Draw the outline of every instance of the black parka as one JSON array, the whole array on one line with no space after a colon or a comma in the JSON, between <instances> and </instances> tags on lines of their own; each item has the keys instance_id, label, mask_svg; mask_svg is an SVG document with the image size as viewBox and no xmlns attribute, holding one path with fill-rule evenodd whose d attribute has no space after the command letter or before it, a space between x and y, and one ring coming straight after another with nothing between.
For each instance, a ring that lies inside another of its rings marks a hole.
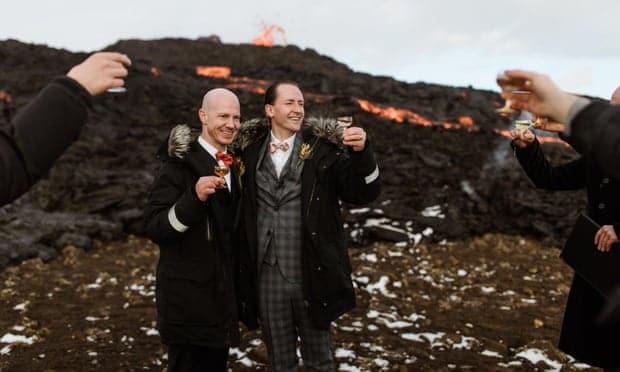
<instances>
[{"instance_id":1,"label":"black parka","mask_svg":"<svg viewBox=\"0 0 620 372\"><path fill-rule=\"evenodd\" d=\"M312 149L310 157L304 160L299 159L299 154L290 154L296 157L293 161L304 161L301 179L301 210L303 225L302 264L303 276L302 283L305 301L314 326L326 330L331 322L355 306L355 296L351 278L351 266L346 247L340 201L359 205L371 202L380 195L380 181L378 166L369 141L362 152L355 152L340 145L335 121L324 119L308 119L298 135L302 135L304 144L308 144ZM255 172L261 146L271 128L264 122L254 121L243 125L238 140L242 144L239 154L244 163L245 172L242 178L243 189L241 222L242 230L239 235L242 239L239 254L240 265L237 278L240 318L251 328L257 327L257 275L256 271L257 233L257 212Z\"/></svg>"},{"instance_id":2,"label":"black parka","mask_svg":"<svg viewBox=\"0 0 620 372\"><path fill-rule=\"evenodd\" d=\"M19 112L7 130L0 130L0 206L8 203L21 195L47 172L54 162L64 151L68 146L76 140L88 116L88 108L91 104L91 96L79 83L68 77L59 77L53 81L42 90L37 97Z\"/></svg>"},{"instance_id":3,"label":"black parka","mask_svg":"<svg viewBox=\"0 0 620 372\"><path fill-rule=\"evenodd\" d=\"M222 188L209 196L206 202L199 200L195 192L195 185L199 177L213 175L214 167L217 163L196 141L192 141L186 153L178 152L182 157L163 155L163 163L150 191L145 212L146 233L149 238L159 245L160 251L156 282L156 296L158 327L162 340L166 344L179 343L215 347L223 347L238 344L238 330L233 278L234 254L233 250L234 240L232 233L234 229L234 218L238 211L239 192L235 169L231 167L232 193ZM169 214L172 207L179 222L190 228L181 233L172 226Z\"/></svg>"}]
</instances>

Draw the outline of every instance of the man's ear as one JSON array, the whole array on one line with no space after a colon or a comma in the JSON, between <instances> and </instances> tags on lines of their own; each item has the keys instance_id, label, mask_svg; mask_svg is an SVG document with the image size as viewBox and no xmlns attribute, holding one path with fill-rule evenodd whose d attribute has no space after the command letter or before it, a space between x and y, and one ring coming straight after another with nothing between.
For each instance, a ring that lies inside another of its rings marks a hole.
<instances>
[{"instance_id":1,"label":"man's ear","mask_svg":"<svg viewBox=\"0 0 620 372\"><path fill-rule=\"evenodd\" d=\"M198 110L198 115L200 120L202 124L206 124L207 122L207 114L203 107Z\"/></svg>"},{"instance_id":2,"label":"man's ear","mask_svg":"<svg viewBox=\"0 0 620 372\"><path fill-rule=\"evenodd\" d=\"M268 117L270 118L274 116L274 109L273 105L269 104L266 104L264 107L265 112L267 116Z\"/></svg>"}]
</instances>

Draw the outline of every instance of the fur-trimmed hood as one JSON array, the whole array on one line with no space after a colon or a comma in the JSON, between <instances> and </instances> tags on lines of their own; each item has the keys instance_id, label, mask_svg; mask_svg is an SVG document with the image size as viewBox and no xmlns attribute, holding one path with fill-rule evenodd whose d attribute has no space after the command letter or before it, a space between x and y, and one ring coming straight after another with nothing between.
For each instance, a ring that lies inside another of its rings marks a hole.
<instances>
[{"instance_id":1,"label":"fur-trimmed hood","mask_svg":"<svg viewBox=\"0 0 620 372\"><path fill-rule=\"evenodd\" d=\"M308 133L332 143L336 145L341 146L343 128L339 126L335 118L313 117L305 118L301 131L302 135ZM229 149L233 153L238 153L254 142L263 138L269 133L270 125L267 119L252 119L241 123L240 129ZM174 158L183 159L189 150L190 145L201 133L184 124L176 125L171 131L168 140L167 153L169 157Z\"/></svg>"},{"instance_id":2,"label":"fur-trimmed hood","mask_svg":"<svg viewBox=\"0 0 620 372\"><path fill-rule=\"evenodd\" d=\"M323 139L336 145L341 146L342 138L342 127L339 126L335 118L315 117L309 117L304 120L300 133L304 136L310 134ZM245 150L248 146L267 135L270 129L270 125L267 119L252 119L242 123L239 132L231 145L232 152L237 152Z\"/></svg>"}]
</instances>

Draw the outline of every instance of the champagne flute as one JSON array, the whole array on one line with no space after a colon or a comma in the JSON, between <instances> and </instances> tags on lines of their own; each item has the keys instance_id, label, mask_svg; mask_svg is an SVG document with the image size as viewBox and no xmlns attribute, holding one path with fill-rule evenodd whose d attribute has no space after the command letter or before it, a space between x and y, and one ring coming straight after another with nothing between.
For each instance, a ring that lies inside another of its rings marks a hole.
<instances>
[{"instance_id":1,"label":"champagne flute","mask_svg":"<svg viewBox=\"0 0 620 372\"><path fill-rule=\"evenodd\" d=\"M511 108L511 101L508 97L511 95L524 95L531 94L527 91L521 90L520 89L526 81L522 79L511 79L506 76L504 72L500 72L496 77L496 81L502 90L507 96L504 106L496 110L497 113L502 116L511 117L518 114L519 111Z\"/></svg>"},{"instance_id":2,"label":"champagne flute","mask_svg":"<svg viewBox=\"0 0 620 372\"><path fill-rule=\"evenodd\" d=\"M227 188L227 186L226 181L224 177L229 173L229 167L225 165L216 165L214 168L214 174L217 176L222 178L224 182L216 187L217 188Z\"/></svg>"},{"instance_id":3,"label":"champagne flute","mask_svg":"<svg viewBox=\"0 0 620 372\"><path fill-rule=\"evenodd\" d=\"M524 131L534 127L532 120L526 119L518 119L516 120L515 121L515 129L519 132L524 132Z\"/></svg>"},{"instance_id":4,"label":"champagne flute","mask_svg":"<svg viewBox=\"0 0 620 372\"><path fill-rule=\"evenodd\" d=\"M337 123L339 128L347 128L351 126L353 122L353 117L351 116L342 116L336 118Z\"/></svg>"},{"instance_id":5,"label":"champagne flute","mask_svg":"<svg viewBox=\"0 0 620 372\"><path fill-rule=\"evenodd\" d=\"M348 128L352 125L353 121L353 117L351 116L341 116L336 118L336 120L338 128L342 130L342 137L344 134L344 130Z\"/></svg>"}]
</instances>

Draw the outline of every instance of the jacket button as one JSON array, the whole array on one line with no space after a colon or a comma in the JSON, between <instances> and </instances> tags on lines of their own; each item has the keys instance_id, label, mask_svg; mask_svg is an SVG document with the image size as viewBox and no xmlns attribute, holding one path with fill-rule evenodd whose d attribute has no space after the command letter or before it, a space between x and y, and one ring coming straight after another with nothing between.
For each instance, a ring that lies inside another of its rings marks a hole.
<instances>
[{"instance_id":1,"label":"jacket button","mask_svg":"<svg viewBox=\"0 0 620 372\"><path fill-rule=\"evenodd\" d=\"M602 210L603 209L605 208L605 203L600 203L598 206L598 208Z\"/></svg>"},{"instance_id":2,"label":"jacket button","mask_svg":"<svg viewBox=\"0 0 620 372\"><path fill-rule=\"evenodd\" d=\"M309 307L309 302L306 300L304 300L304 303L305 307Z\"/></svg>"},{"instance_id":3,"label":"jacket button","mask_svg":"<svg viewBox=\"0 0 620 372\"><path fill-rule=\"evenodd\" d=\"M609 183L609 179L610 178L606 177L602 179L602 183L604 184L608 184Z\"/></svg>"},{"instance_id":4,"label":"jacket button","mask_svg":"<svg viewBox=\"0 0 620 372\"><path fill-rule=\"evenodd\" d=\"M311 234L312 236L316 236L316 232L312 232Z\"/></svg>"},{"instance_id":5,"label":"jacket button","mask_svg":"<svg viewBox=\"0 0 620 372\"><path fill-rule=\"evenodd\" d=\"M318 266L317 269L317 271L322 271L322 267L320 266Z\"/></svg>"},{"instance_id":6,"label":"jacket button","mask_svg":"<svg viewBox=\"0 0 620 372\"><path fill-rule=\"evenodd\" d=\"M321 199L318 197L317 196L315 200L318 201Z\"/></svg>"},{"instance_id":7,"label":"jacket button","mask_svg":"<svg viewBox=\"0 0 620 372\"><path fill-rule=\"evenodd\" d=\"M324 302L322 303L323 307L327 307L328 303L326 302Z\"/></svg>"}]
</instances>

